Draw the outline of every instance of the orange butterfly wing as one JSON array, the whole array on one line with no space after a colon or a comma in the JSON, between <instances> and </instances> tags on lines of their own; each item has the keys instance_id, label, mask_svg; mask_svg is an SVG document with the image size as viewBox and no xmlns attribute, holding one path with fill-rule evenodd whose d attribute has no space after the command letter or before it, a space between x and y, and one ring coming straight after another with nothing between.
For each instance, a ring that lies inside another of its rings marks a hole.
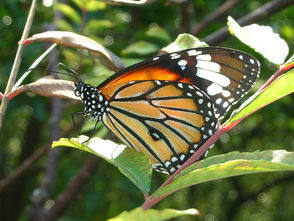
<instances>
[{"instance_id":1,"label":"orange butterfly wing","mask_svg":"<svg viewBox=\"0 0 294 221\"><path fill-rule=\"evenodd\" d=\"M196 151L198 147L208 139L216 129L218 125L216 119L213 115L213 106L209 98L196 87L185 83L177 82L145 80L145 81L126 82L109 85L108 89L113 92L110 100L107 113L103 115L102 120L105 125L118 137L126 144L146 154L150 159L155 169L172 174L175 170L181 166L186 159ZM200 108L200 104L206 106Z\"/></svg>"}]
</instances>

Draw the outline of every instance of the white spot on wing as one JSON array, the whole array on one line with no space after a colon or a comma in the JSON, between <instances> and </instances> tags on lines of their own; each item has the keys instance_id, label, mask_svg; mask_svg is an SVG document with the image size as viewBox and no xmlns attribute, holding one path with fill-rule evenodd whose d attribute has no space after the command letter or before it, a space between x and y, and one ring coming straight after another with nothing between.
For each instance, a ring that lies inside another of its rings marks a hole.
<instances>
[{"instance_id":1,"label":"white spot on wing","mask_svg":"<svg viewBox=\"0 0 294 221\"><path fill-rule=\"evenodd\" d=\"M212 82L218 83L220 85L224 87L228 86L230 83L230 79L227 77L221 74L213 72L208 70L200 69L198 68L196 73L196 77L197 76L204 79L208 80Z\"/></svg>"},{"instance_id":2,"label":"white spot on wing","mask_svg":"<svg viewBox=\"0 0 294 221\"><path fill-rule=\"evenodd\" d=\"M205 61L198 60L200 61L197 61L196 67L203 69L204 69L215 72L220 72L221 67L218 63Z\"/></svg>"},{"instance_id":3,"label":"white spot on wing","mask_svg":"<svg viewBox=\"0 0 294 221\"><path fill-rule=\"evenodd\" d=\"M199 55L197 56L197 60L211 61L211 56L207 54L202 54L204 55Z\"/></svg>"},{"instance_id":4,"label":"white spot on wing","mask_svg":"<svg viewBox=\"0 0 294 221\"><path fill-rule=\"evenodd\" d=\"M173 166L171 169L170 169L171 174L172 173L176 170Z\"/></svg>"},{"instance_id":5,"label":"white spot on wing","mask_svg":"<svg viewBox=\"0 0 294 221\"><path fill-rule=\"evenodd\" d=\"M171 158L172 162L174 162L178 160L177 157L173 157Z\"/></svg>"},{"instance_id":6,"label":"white spot on wing","mask_svg":"<svg viewBox=\"0 0 294 221\"><path fill-rule=\"evenodd\" d=\"M186 53L190 56L194 56L198 55L202 53L202 51L198 51L194 49L192 50L190 50Z\"/></svg>"},{"instance_id":7,"label":"white spot on wing","mask_svg":"<svg viewBox=\"0 0 294 221\"><path fill-rule=\"evenodd\" d=\"M230 102L231 104L234 100L234 98L231 98L227 100Z\"/></svg>"},{"instance_id":8,"label":"white spot on wing","mask_svg":"<svg viewBox=\"0 0 294 221\"><path fill-rule=\"evenodd\" d=\"M183 66L184 66L188 63L187 62L186 60L180 60L179 62L178 60L178 65Z\"/></svg>"},{"instance_id":9,"label":"white spot on wing","mask_svg":"<svg viewBox=\"0 0 294 221\"><path fill-rule=\"evenodd\" d=\"M217 84L216 83L212 83L211 85L207 87L207 93L210 95L215 95L222 92L223 88Z\"/></svg>"},{"instance_id":10,"label":"white spot on wing","mask_svg":"<svg viewBox=\"0 0 294 221\"><path fill-rule=\"evenodd\" d=\"M219 98L216 100L216 104L220 104L222 100L223 99Z\"/></svg>"},{"instance_id":11,"label":"white spot on wing","mask_svg":"<svg viewBox=\"0 0 294 221\"><path fill-rule=\"evenodd\" d=\"M224 97L229 97L231 94L229 91L225 90L224 91L223 89L222 94Z\"/></svg>"},{"instance_id":12,"label":"white spot on wing","mask_svg":"<svg viewBox=\"0 0 294 221\"><path fill-rule=\"evenodd\" d=\"M228 107L229 103L228 102L224 102L223 105L224 108Z\"/></svg>"},{"instance_id":13,"label":"white spot on wing","mask_svg":"<svg viewBox=\"0 0 294 221\"><path fill-rule=\"evenodd\" d=\"M202 93L198 91L195 93L201 97L203 97Z\"/></svg>"},{"instance_id":14,"label":"white spot on wing","mask_svg":"<svg viewBox=\"0 0 294 221\"><path fill-rule=\"evenodd\" d=\"M170 55L171 57L171 59L175 59L180 58L180 55L175 53L174 53Z\"/></svg>"},{"instance_id":15,"label":"white spot on wing","mask_svg":"<svg viewBox=\"0 0 294 221\"><path fill-rule=\"evenodd\" d=\"M166 161L165 164L166 168L167 167L172 164L168 161Z\"/></svg>"}]
</instances>

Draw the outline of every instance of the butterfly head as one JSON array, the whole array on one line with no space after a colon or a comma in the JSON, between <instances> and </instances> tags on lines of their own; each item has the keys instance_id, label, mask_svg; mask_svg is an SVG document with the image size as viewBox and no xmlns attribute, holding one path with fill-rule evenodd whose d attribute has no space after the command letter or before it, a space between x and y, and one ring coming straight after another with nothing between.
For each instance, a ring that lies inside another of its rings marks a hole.
<instances>
[{"instance_id":1,"label":"butterfly head","mask_svg":"<svg viewBox=\"0 0 294 221\"><path fill-rule=\"evenodd\" d=\"M83 103L85 107L84 111L86 115L90 115L94 119L96 118L100 120L103 113L108 110L108 102L105 98L100 91L97 90L97 88L83 82L76 82L75 85L74 92L76 96L81 98Z\"/></svg>"}]
</instances>

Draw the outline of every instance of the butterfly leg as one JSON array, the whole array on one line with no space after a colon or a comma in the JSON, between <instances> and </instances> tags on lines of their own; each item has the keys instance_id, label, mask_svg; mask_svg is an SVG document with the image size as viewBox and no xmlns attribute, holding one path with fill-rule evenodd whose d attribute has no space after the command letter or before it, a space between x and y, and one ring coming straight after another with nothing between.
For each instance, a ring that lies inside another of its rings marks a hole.
<instances>
[{"instance_id":1,"label":"butterfly leg","mask_svg":"<svg viewBox=\"0 0 294 221\"><path fill-rule=\"evenodd\" d=\"M77 128L75 120L75 116L81 116L85 117L86 116L84 112L72 112L71 114L73 126L75 132L76 132L78 128ZM81 128L80 126L81 124L80 123L78 124L80 128L79 129L78 134L82 133L81 132Z\"/></svg>"}]
</instances>

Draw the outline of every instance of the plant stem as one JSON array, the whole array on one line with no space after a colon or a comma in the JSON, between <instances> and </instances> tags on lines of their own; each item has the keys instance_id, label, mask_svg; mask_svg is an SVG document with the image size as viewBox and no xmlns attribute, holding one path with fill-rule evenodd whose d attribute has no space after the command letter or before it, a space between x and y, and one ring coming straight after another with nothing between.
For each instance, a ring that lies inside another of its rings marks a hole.
<instances>
[{"instance_id":1,"label":"plant stem","mask_svg":"<svg viewBox=\"0 0 294 221\"><path fill-rule=\"evenodd\" d=\"M220 138L220 136L228 131L228 127L223 127L224 124L204 143L180 168L165 181L158 189L160 189L168 185L173 181L175 176L181 172L183 170L192 164L202 156L209 148L212 145ZM141 207L144 209L148 209L150 208L161 200L172 194L174 192L172 192L165 195L163 195L157 198L153 198L152 195L148 198L144 202Z\"/></svg>"},{"instance_id":2,"label":"plant stem","mask_svg":"<svg viewBox=\"0 0 294 221\"><path fill-rule=\"evenodd\" d=\"M16 54L12 69L10 75L0 107L0 129L2 128L3 124L4 117L6 112L9 101L9 100L6 95L11 91L16 79L17 74L18 72L22 57L24 48L24 45L20 44L19 45ZM31 27L33 20L33 19L35 12L37 0L33 0L31 6L27 20L24 28L20 42L21 42L28 37Z\"/></svg>"},{"instance_id":3,"label":"plant stem","mask_svg":"<svg viewBox=\"0 0 294 221\"><path fill-rule=\"evenodd\" d=\"M221 125L219 129L197 150L181 167L165 181L158 189L160 189L170 184L174 179L176 175L199 159L209 148L212 145L220 138L220 136L232 129L243 120L256 111L253 111L247 115L242 118L228 124L229 121L227 121ZM284 68L281 68L273 74L271 78L255 93L252 97L256 96L264 90L276 79L287 70L290 68L288 67ZM169 193L153 199L152 195L145 200L141 207L144 209L148 209L160 201L173 193L174 192Z\"/></svg>"}]
</instances>

